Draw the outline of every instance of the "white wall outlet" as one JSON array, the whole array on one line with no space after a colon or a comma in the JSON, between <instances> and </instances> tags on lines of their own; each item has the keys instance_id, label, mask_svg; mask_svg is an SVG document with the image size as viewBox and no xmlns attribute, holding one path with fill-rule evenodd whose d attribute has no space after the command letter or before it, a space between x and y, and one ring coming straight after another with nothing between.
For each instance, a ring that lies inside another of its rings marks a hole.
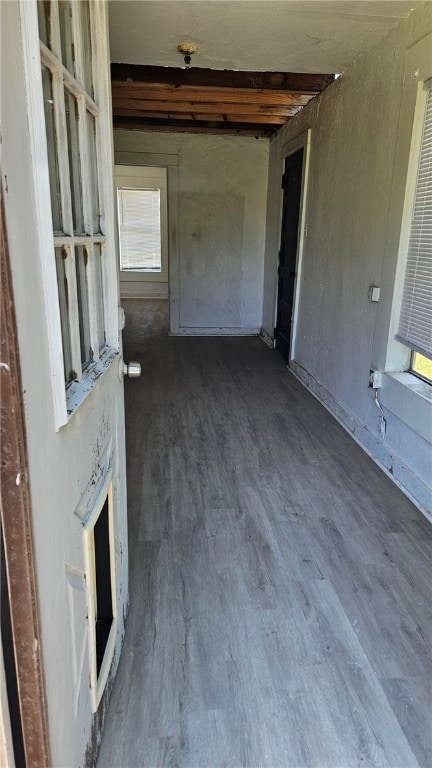
<instances>
[{"instance_id":1,"label":"white wall outlet","mask_svg":"<svg viewBox=\"0 0 432 768\"><path fill-rule=\"evenodd\" d=\"M119 306L118 309L118 316L119 330L122 331L125 327L125 313L123 307Z\"/></svg>"},{"instance_id":2,"label":"white wall outlet","mask_svg":"<svg viewBox=\"0 0 432 768\"><path fill-rule=\"evenodd\" d=\"M372 370L371 368L369 378L369 386L374 389L378 389L381 388L382 382L382 372L377 370Z\"/></svg>"},{"instance_id":3,"label":"white wall outlet","mask_svg":"<svg viewBox=\"0 0 432 768\"><path fill-rule=\"evenodd\" d=\"M372 302L378 302L380 297L380 288L377 286L371 285L369 288L369 300Z\"/></svg>"}]
</instances>

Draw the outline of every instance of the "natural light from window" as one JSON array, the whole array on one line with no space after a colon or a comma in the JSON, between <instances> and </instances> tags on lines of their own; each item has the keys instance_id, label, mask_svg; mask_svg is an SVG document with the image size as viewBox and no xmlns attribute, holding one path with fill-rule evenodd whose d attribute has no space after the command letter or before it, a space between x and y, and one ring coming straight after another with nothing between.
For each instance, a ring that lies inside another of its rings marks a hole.
<instances>
[{"instance_id":1,"label":"natural light from window","mask_svg":"<svg viewBox=\"0 0 432 768\"><path fill-rule=\"evenodd\" d=\"M419 353L414 352L412 356L411 365L411 371L415 374L428 381L432 383L432 360Z\"/></svg>"},{"instance_id":2,"label":"natural light from window","mask_svg":"<svg viewBox=\"0 0 432 768\"><path fill-rule=\"evenodd\" d=\"M120 271L147 272L161 272L162 264L161 233L160 189L117 188L120 250Z\"/></svg>"}]
</instances>

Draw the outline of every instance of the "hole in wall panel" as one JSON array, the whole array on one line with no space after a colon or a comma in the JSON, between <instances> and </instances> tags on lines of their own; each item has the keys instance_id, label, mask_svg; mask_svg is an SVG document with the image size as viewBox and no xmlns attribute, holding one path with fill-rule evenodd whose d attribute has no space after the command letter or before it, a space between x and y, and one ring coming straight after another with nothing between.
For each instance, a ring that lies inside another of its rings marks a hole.
<instances>
[{"instance_id":1,"label":"hole in wall panel","mask_svg":"<svg viewBox=\"0 0 432 768\"><path fill-rule=\"evenodd\" d=\"M118 625L116 599L114 511L114 497L111 467L106 475L103 471L96 485L96 491L92 494L89 486L82 500L82 509L86 511L84 526L84 546L87 592L89 640L90 682L93 713L97 710L99 703L108 679L116 643Z\"/></svg>"},{"instance_id":2,"label":"hole in wall panel","mask_svg":"<svg viewBox=\"0 0 432 768\"><path fill-rule=\"evenodd\" d=\"M96 664L98 677L101 669L113 621L113 608L111 574L111 553L109 531L109 502L107 496L101 511L94 526L93 534L94 538L95 573L96 588L95 605Z\"/></svg>"}]
</instances>

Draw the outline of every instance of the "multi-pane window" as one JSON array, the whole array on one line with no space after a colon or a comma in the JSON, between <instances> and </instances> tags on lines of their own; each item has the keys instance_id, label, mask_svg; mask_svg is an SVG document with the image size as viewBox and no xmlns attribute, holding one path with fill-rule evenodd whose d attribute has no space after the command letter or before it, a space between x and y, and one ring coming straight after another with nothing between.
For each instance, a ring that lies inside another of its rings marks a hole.
<instances>
[{"instance_id":1,"label":"multi-pane window","mask_svg":"<svg viewBox=\"0 0 432 768\"><path fill-rule=\"evenodd\" d=\"M90 363L99 360L106 343L105 333L103 277L106 239L101 229L101 210L99 190L99 113L97 84L93 76L93 66L95 42L93 13L95 4L86 0L38 0L38 9L42 82L46 129L54 248L53 259L56 265L62 339L65 385L81 379Z\"/></svg>"},{"instance_id":2,"label":"multi-pane window","mask_svg":"<svg viewBox=\"0 0 432 768\"><path fill-rule=\"evenodd\" d=\"M432 79L425 82L426 96L422 137L421 141L415 193L409 232L409 238L398 331L396 338L412 350L411 370L425 379L432 380Z\"/></svg>"}]
</instances>

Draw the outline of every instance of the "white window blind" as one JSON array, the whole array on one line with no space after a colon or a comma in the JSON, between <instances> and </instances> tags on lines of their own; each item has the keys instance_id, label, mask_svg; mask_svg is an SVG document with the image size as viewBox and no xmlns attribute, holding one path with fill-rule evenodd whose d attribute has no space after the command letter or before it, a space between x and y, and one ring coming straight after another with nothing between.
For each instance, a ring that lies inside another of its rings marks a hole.
<instances>
[{"instance_id":1,"label":"white window blind","mask_svg":"<svg viewBox=\"0 0 432 768\"><path fill-rule=\"evenodd\" d=\"M120 262L122 271L161 271L161 227L160 204L160 189L119 188L117 191L118 201L120 240Z\"/></svg>"},{"instance_id":2,"label":"white window blind","mask_svg":"<svg viewBox=\"0 0 432 768\"><path fill-rule=\"evenodd\" d=\"M424 125L410 233L398 331L396 338L412 349L432 359L432 80L427 83L428 90Z\"/></svg>"}]
</instances>

